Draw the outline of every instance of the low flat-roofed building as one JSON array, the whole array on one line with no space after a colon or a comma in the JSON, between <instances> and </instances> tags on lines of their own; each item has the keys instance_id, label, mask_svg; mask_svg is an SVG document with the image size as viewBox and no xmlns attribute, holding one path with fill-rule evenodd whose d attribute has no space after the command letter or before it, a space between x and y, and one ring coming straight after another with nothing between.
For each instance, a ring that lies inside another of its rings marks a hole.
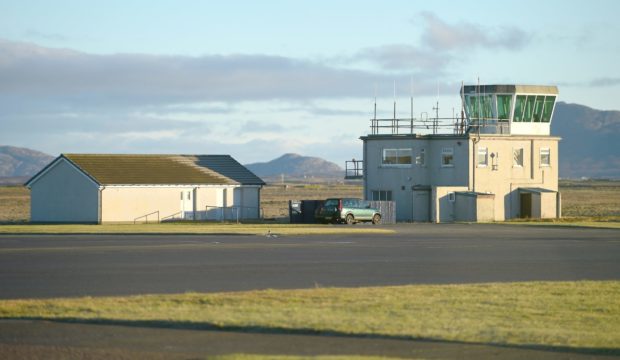
<instances>
[{"instance_id":1,"label":"low flat-roofed building","mask_svg":"<svg viewBox=\"0 0 620 360\"><path fill-rule=\"evenodd\" d=\"M215 220L256 219L261 216L260 203L260 190L265 183L259 178L229 155L128 155L106 154L62 154L25 184L31 189L31 222L96 223L147 222L189 219L211 219Z\"/></svg>"}]
</instances>

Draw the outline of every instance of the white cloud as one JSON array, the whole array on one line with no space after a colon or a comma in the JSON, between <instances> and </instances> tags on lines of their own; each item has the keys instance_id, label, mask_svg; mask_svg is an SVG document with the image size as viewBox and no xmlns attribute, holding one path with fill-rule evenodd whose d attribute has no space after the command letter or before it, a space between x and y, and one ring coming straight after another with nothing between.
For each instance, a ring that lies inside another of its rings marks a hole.
<instances>
[{"instance_id":1,"label":"white cloud","mask_svg":"<svg viewBox=\"0 0 620 360\"><path fill-rule=\"evenodd\" d=\"M482 26L464 21L458 23L450 24L442 20L433 13L422 13L426 26L425 31L421 39L423 44L433 49L441 51L452 50L463 50L470 51L476 48L485 48L494 49L501 48L513 50L519 49L525 46L530 40L530 35L519 28L513 27L486 28Z\"/></svg>"}]
</instances>

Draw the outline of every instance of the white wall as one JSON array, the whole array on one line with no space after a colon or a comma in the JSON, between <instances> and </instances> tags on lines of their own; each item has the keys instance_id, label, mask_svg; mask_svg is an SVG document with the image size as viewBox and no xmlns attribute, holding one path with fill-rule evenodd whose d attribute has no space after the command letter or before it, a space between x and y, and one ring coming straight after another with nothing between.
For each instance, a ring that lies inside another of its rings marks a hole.
<instances>
[{"instance_id":1,"label":"white wall","mask_svg":"<svg viewBox=\"0 0 620 360\"><path fill-rule=\"evenodd\" d=\"M180 213L184 208L183 202L185 201L185 211L191 211L193 207L195 211L195 196L194 187L190 186L180 186L176 187L160 186L108 186L101 192L102 206L102 222L133 222L139 217L138 222L145 222L147 218L142 216L159 211L159 218L178 219L184 218L185 214ZM158 214L153 214L148 216L148 223L157 221ZM187 193L190 193L190 199L187 199ZM185 199L181 199L182 193ZM193 214L187 214L189 218Z\"/></svg>"},{"instance_id":2,"label":"white wall","mask_svg":"<svg viewBox=\"0 0 620 360\"><path fill-rule=\"evenodd\" d=\"M31 184L31 222L60 222L83 223L96 223L99 219L99 186L68 162L61 158L50 169Z\"/></svg>"}]
</instances>

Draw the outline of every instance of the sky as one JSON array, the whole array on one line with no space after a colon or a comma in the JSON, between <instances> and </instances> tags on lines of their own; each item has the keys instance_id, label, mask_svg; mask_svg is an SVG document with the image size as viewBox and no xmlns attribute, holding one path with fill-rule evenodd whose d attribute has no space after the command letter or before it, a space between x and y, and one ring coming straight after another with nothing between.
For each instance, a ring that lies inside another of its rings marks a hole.
<instances>
[{"instance_id":1,"label":"sky","mask_svg":"<svg viewBox=\"0 0 620 360\"><path fill-rule=\"evenodd\" d=\"M425 117L439 102L440 116L451 116L460 109L460 83L558 85L559 100L605 110L620 110L620 0L560 1L318 1L80 1L0 1L0 144L32 148L55 156L61 153L135 153L230 154L242 163L265 162L289 152L326 158L343 166L345 160L363 157L360 136L368 134L376 97L378 118L392 118L395 99L398 118L411 116L411 98L414 117Z\"/></svg>"}]
</instances>

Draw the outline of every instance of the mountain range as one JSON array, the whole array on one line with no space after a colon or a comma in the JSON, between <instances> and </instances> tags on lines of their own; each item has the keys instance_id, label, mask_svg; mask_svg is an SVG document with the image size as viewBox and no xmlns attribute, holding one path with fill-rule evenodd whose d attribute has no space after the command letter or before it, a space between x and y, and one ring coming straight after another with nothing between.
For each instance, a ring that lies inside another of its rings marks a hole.
<instances>
[{"instance_id":1,"label":"mountain range","mask_svg":"<svg viewBox=\"0 0 620 360\"><path fill-rule=\"evenodd\" d=\"M344 178L344 170L336 164L318 157L303 156L298 154L289 153L268 162L245 164L246 167L260 177L268 178L282 175L295 178L322 177L327 178Z\"/></svg>"},{"instance_id":2,"label":"mountain range","mask_svg":"<svg viewBox=\"0 0 620 360\"><path fill-rule=\"evenodd\" d=\"M582 105L559 102L556 107L552 123L552 134L561 137L559 158L560 178L620 178L620 147L616 138L620 137L620 111L603 111L590 108ZM315 177L322 178L342 178L345 172L339 165L321 158L288 153L268 162L245 164L249 169L259 176L268 179L278 178L282 175L300 179ZM41 169L54 158L50 155L34 150L10 146L0 146L0 176L3 182L22 183Z\"/></svg>"},{"instance_id":3,"label":"mountain range","mask_svg":"<svg viewBox=\"0 0 620 360\"><path fill-rule=\"evenodd\" d=\"M562 138L559 144L559 158L560 178L577 178L581 177L598 178L620 178L620 146L617 139L620 135L620 111L606 111L596 110L582 105L559 102L556 107L551 125L551 134L556 135Z\"/></svg>"},{"instance_id":4,"label":"mountain range","mask_svg":"<svg viewBox=\"0 0 620 360\"><path fill-rule=\"evenodd\" d=\"M39 151L23 148L11 146L0 146L0 178L3 178L1 183L9 183L11 184L22 183L35 174L48 164L54 157Z\"/></svg>"}]
</instances>

